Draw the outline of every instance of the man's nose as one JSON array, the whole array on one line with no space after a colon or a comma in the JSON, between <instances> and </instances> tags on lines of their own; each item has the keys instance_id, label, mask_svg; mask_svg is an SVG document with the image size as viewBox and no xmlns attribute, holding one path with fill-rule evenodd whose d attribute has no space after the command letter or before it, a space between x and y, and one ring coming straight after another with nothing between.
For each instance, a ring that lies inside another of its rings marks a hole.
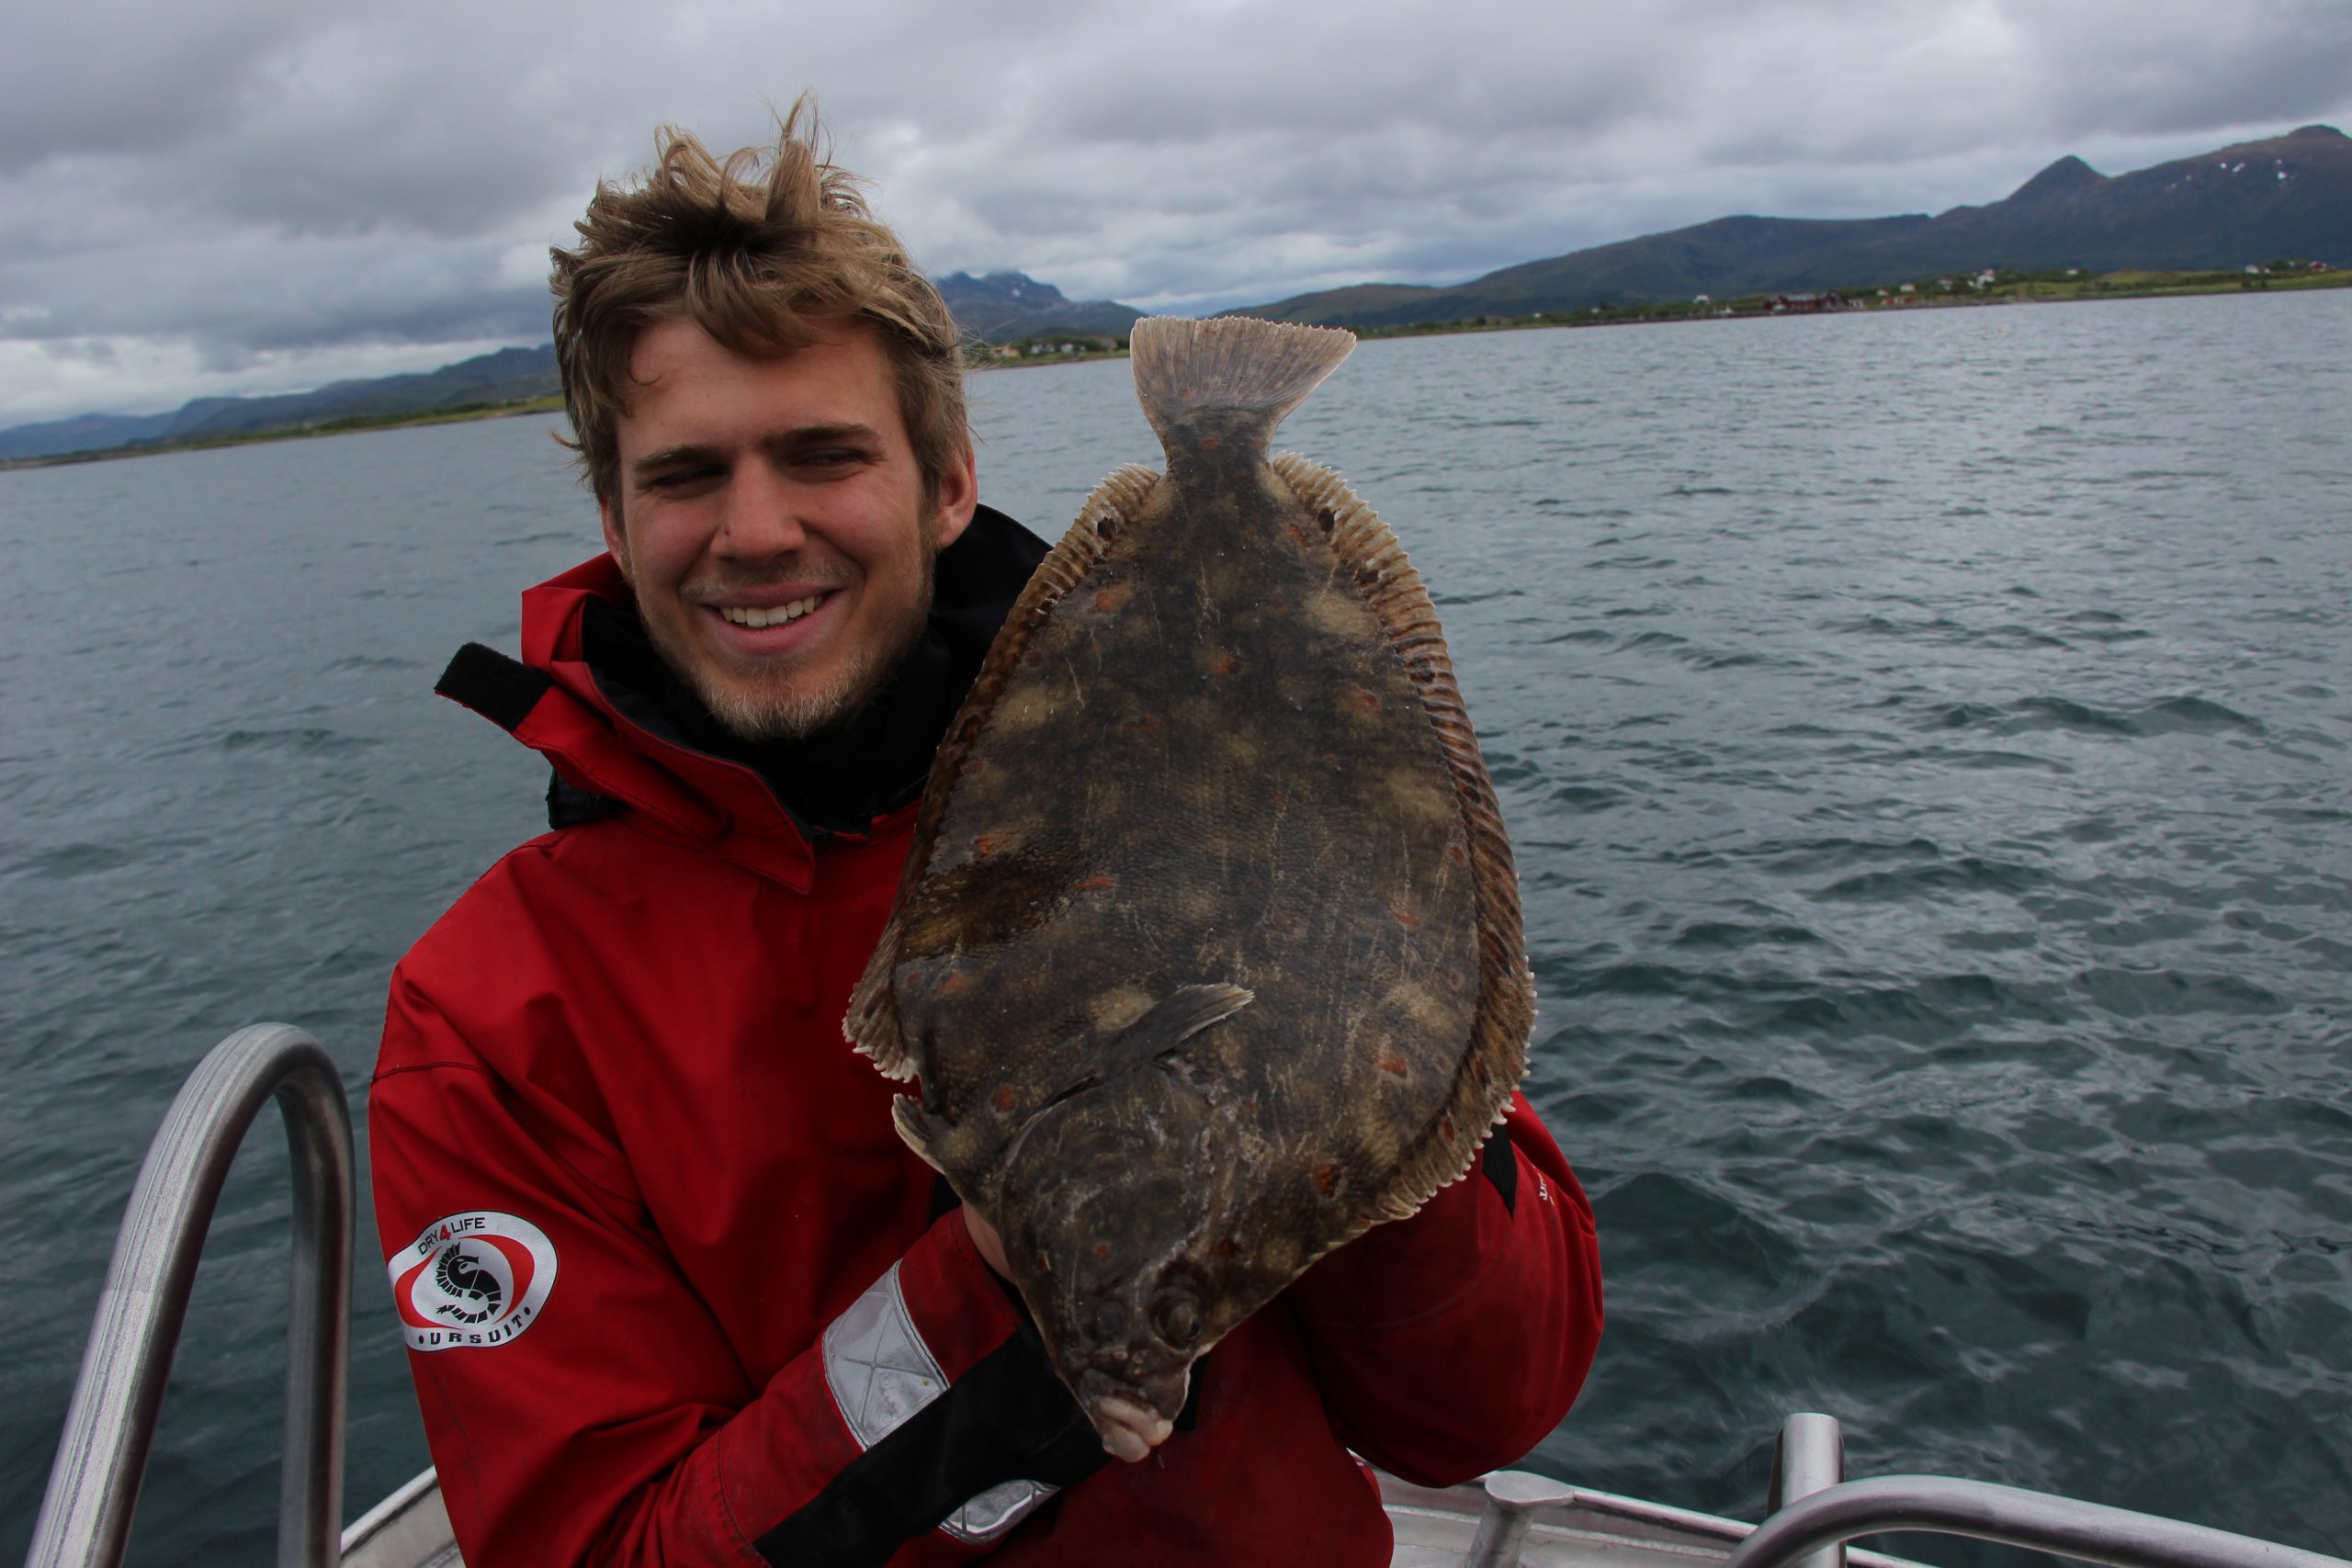
<instances>
[{"instance_id":1,"label":"man's nose","mask_svg":"<svg viewBox=\"0 0 2352 1568\"><path fill-rule=\"evenodd\" d=\"M761 464L745 464L739 468L728 486L715 543L724 554L754 558L787 554L802 547L807 541L791 486Z\"/></svg>"}]
</instances>

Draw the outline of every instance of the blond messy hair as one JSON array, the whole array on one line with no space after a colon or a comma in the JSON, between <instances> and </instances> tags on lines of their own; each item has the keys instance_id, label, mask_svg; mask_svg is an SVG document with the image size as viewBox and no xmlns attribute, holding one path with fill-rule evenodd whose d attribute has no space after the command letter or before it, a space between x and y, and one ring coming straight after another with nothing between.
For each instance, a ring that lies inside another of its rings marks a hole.
<instances>
[{"instance_id":1,"label":"blond messy hair","mask_svg":"<svg viewBox=\"0 0 2352 1568\"><path fill-rule=\"evenodd\" d=\"M961 381L963 338L938 291L910 261L894 231L873 217L853 175L820 152L814 101L804 94L783 122L774 147L742 148L718 161L688 131L664 125L656 133L656 162L633 186L602 181L576 229L582 239L576 250L552 249L553 338L574 451L600 502L611 503L618 492L617 421L629 400L631 355L639 334L653 325L684 318L735 353L774 356L809 344L825 319L855 318L876 329L894 372L897 400L929 499L970 444Z\"/></svg>"}]
</instances>

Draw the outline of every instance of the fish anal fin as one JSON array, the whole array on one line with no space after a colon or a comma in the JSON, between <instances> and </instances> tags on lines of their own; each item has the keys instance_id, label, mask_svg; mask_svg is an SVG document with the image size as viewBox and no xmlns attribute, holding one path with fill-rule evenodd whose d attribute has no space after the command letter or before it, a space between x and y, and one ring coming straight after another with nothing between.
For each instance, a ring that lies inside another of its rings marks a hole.
<instances>
[{"instance_id":1,"label":"fish anal fin","mask_svg":"<svg viewBox=\"0 0 2352 1568\"><path fill-rule=\"evenodd\" d=\"M1382 1201L1382 1219L1411 1213L1470 1167L1487 1128L1508 1110L1513 1088L1524 1072L1535 1011L1532 978L1528 967L1516 870L1507 831L1426 586L1387 525L1331 470L1288 452L1275 456L1271 466L1302 507L1326 529L1339 565L1377 617L1392 653L1419 698L1453 783L1476 905L1478 1000L1453 1084L1427 1123L1408 1144Z\"/></svg>"}]
</instances>

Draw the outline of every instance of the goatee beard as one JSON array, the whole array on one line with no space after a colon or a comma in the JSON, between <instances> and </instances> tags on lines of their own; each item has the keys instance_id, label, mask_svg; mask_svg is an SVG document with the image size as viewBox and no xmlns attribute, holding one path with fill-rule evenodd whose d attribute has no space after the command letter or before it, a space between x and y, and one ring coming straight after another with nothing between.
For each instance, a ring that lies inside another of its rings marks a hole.
<instances>
[{"instance_id":1,"label":"goatee beard","mask_svg":"<svg viewBox=\"0 0 2352 1568\"><path fill-rule=\"evenodd\" d=\"M786 680L781 689L767 689L758 682L731 682L704 661L689 658L651 618L645 623L650 640L665 663L683 677L707 711L732 737L753 744L803 741L851 721L885 690L925 630L933 596L936 554L924 553L922 580L910 613L899 626L885 629L883 637L854 651L837 679L825 690L793 690Z\"/></svg>"}]
</instances>

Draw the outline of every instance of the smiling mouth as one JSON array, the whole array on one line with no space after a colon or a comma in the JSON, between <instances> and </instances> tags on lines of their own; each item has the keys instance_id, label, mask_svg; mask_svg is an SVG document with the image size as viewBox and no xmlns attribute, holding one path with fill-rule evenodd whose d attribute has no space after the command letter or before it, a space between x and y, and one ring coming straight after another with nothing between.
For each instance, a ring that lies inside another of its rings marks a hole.
<instances>
[{"instance_id":1,"label":"smiling mouth","mask_svg":"<svg viewBox=\"0 0 2352 1568\"><path fill-rule=\"evenodd\" d=\"M813 612L822 602L825 594L815 594L773 607L727 605L717 607L717 613L729 623L755 629L786 625Z\"/></svg>"}]
</instances>

